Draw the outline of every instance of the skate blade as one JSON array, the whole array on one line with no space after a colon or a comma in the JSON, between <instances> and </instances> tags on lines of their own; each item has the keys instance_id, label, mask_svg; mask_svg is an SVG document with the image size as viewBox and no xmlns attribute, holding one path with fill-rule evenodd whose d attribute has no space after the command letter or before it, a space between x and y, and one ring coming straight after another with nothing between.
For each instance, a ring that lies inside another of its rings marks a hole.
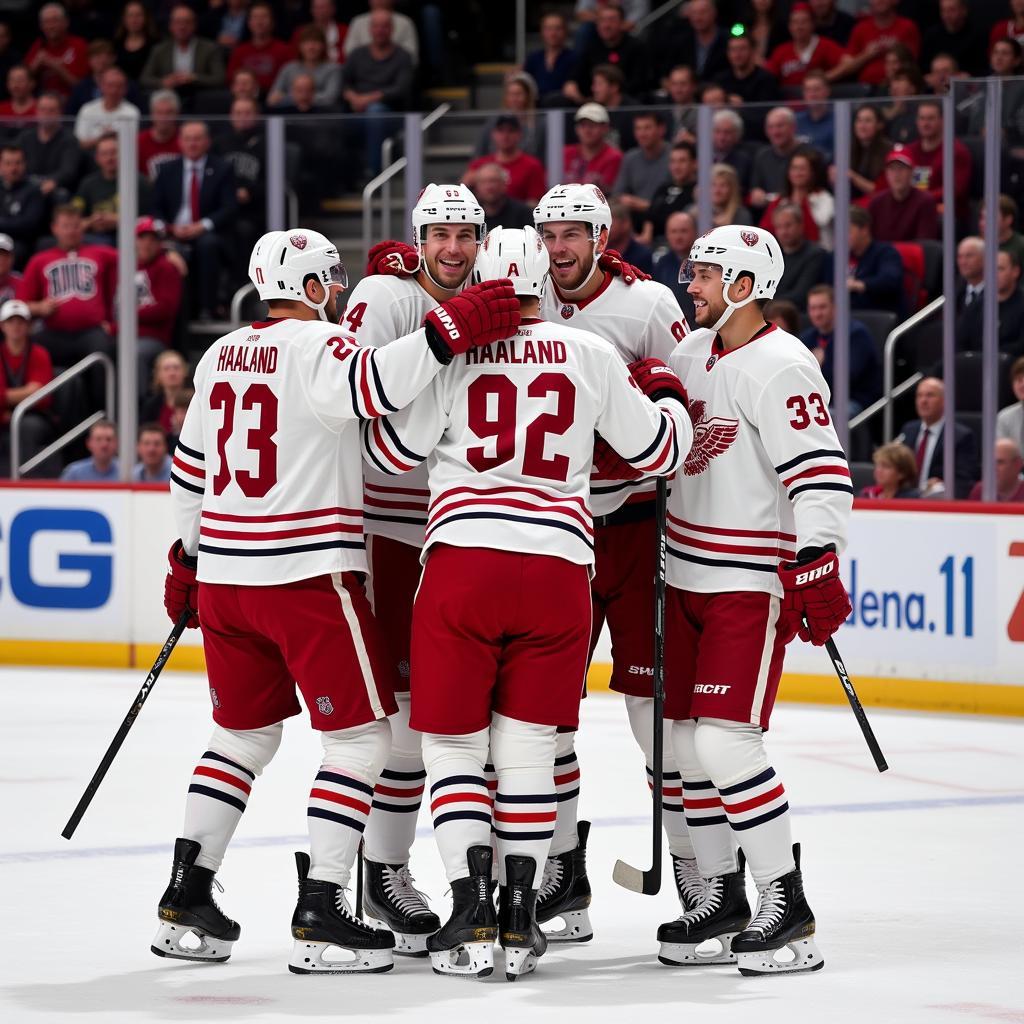
<instances>
[{"instance_id":1,"label":"skate blade","mask_svg":"<svg viewBox=\"0 0 1024 1024\"><path fill-rule=\"evenodd\" d=\"M731 943L738 932L727 933L698 943L679 943L661 942L658 959L663 964L670 966L680 966L684 967L718 965L736 965L738 956L731 949Z\"/></svg>"},{"instance_id":2,"label":"skate blade","mask_svg":"<svg viewBox=\"0 0 1024 1024\"><path fill-rule=\"evenodd\" d=\"M485 978L493 972L494 960L493 951L494 943L489 941L464 943L453 949L430 952L431 965L435 974L469 978Z\"/></svg>"},{"instance_id":3,"label":"skate blade","mask_svg":"<svg viewBox=\"0 0 1024 1024\"><path fill-rule=\"evenodd\" d=\"M288 970L298 974L327 974L382 973L389 971L394 967L392 949L353 949L326 942L295 940Z\"/></svg>"},{"instance_id":4,"label":"skate blade","mask_svg":"<svg viewBox=\"0 0 1024 1024\"><path fill-rule=\"evenodd\" d=\"M426 958L429 954L426 945L427 939L437 931L426 933L404 933L397 931L393 931L395 941L394 954L414 958ZM382 930L391 930L387 924L381 920L367 917L366 922L370 927Z\"/></svg>"},{"instance_id":5,"label":"skate blade","mask_svg":"<svg viewBox=\"0 0 1024 1024\"><path fill-rule=\"evenodd\" d=\"M742 976L760 976L817 971L824 967L824 960L812 936L792 941L774 950L738 953L738 968ZM777 955L784 949L793 954L791 959L779 960Z\"/></svg>"},{"instance_id":6,"label":"skate blade","mask_svg":"<svg viewBox=\"0 0 1024 1024\"><path fill-rule=\"evenodd\" d=\"M234 941L216 939L191 928L162 921L151 946L151 951L157 956L197 962L223 962L229 959Z\"/></svg>"},{"instance_id":7,"label":"skate blade","mask_svg":"<svg viewBox=\"0 0 1024 1024\"><path fill-rule=\"evenodd\" d=\"M593 937L593 930L587 909L573 911L569 911L551 918L550 921L563 921L563 927L552 930L543 929L549 943L566 943L573 942L580 943L590 941Z\"/></svg>"},{"instance_id":8,"label":"skate blade","mask_svg":"<svg viewBox=\"0 0 1024 1024\"><path fill-rule=\"evenodd\" d=\"M533 947L510 947L505 947L505 972L507 981L514 982L518 977L532 973L536 968L538 957Z\"/></svg>"}]
</instances>

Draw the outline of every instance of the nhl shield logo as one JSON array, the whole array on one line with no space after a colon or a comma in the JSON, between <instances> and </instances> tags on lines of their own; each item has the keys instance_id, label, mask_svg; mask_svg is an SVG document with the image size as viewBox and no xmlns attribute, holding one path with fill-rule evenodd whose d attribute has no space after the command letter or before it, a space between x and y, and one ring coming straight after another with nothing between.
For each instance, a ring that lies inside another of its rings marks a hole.
<instances>
[{"instance_id":1,"label":"nhl shield logo","mask_svg":"<svg viewBox=\"0 0 1024 1024\"><path fill-rule=\"evenodd\" d=\"M570 319L574 314L575 310L574 306L567 304L563 304L560 310L561 317L566 320Z\"/></svg>"},{"instance_id":2,"label":"nhl shield logo","mask_svg":"<svg viewBox=\"0 0 1024 1024\"><path fill-rule=\"evenodd\" d=\"M752 247L759 241L759 237L756 232L748 230L744 230L740 232L740 237L747 246Z\"/></svg>"},{"instance_id":3,"label":"nhl shield logo","mask_svg":"<svg viewBox=\"0 0 1024 1024\"><path fill-rule=\"evenodd\" d=\"M303 251L307 245L307 239L305 235L299 234L294 234L289 237L290 243L296 248Z\"/></svg>"},{"instance_id":4,"label":"nhl shield logo","mask_svg":"<svg viewBox=\"0 0 1024 1024\"><path fill-rule=\"evenodd\" d=\"M713 367L717 361L718 357L717 354L711 354L706 362L705 367L706 371L710 372Z\"/></svg>"},{"instance_id":5,"label":"nhl shield logo","mask_svg":"<svg viewBox=\"0 0 1024 1024\"><path fill-rule=\"evenodd\" d=\"M331 701L328 696L316 697L316 701L317 706L320 713L326 716L333 714L334 709Z\"/></svg>"}]
</instances>

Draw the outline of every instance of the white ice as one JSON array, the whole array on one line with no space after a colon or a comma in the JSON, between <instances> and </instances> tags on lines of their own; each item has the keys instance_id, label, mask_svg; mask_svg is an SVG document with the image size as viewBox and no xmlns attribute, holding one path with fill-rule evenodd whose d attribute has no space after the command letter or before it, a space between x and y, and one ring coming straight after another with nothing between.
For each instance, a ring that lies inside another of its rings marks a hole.
<instances>
[{"instance_id":1,"label":"white ice","mask_svg":"<svg viewBox=\"0 0 1024 1024\"><path fill-rule=\"evenodd\" d=\"M746 979L730 968L669 969L656 963L656 926L679 913L670 886L654 899L619 890L609 878L617 856L643 866L649 855L648 801L643 771L619 698L599 695L586 700L578 748L584 774L581 812L594 820L590 857L596 939L585 946L553 947L533 975L508 985L500 969L485 983L435 977L425 961L397 958L394 972L376 977L298 977L286 972L295 884L292 851L303 844L305 799L318 759L319 743L301 718L290 721L279 756L260 780L221 873L223 907L242 924L242 937L227 965L191 965L158 959L148 952L189 777L211 729L203 678L169 673L160 682L72 843L58 834L141 682L142 672L0 670L0 1012L4 1021L373 1021L412 1024L494 1021L651 1022L849 1022L881 1024L1024 1021L1021 854L1024 843L1024 722L871 712L892 769L877 775L849 710L779 706L768 742L788 792L826 969L813 975ZM444 912L446 887L424 809L413 865L418 882Z\"/></svg>"}]
</instances>

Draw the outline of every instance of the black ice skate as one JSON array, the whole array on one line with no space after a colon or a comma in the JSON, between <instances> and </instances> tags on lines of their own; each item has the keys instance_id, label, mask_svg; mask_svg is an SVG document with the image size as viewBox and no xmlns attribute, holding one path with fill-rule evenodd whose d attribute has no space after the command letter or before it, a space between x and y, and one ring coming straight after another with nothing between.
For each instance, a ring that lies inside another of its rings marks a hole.
<instances>
[{"instance_id":1,"label":"black ice skate","mask_svg":"<svg viewBox=\"0 0 1024 1024\"><path fill-rule=\"evenodd\" d=\"M684 913L693 910L702 902L705 892L705 881L701 875L694 858L679 858L673 854L671 859L673 864L673 875L679 900Z\"/></svg>"},{"instance_id":2,"label":"black ice skate","mask_svg":"<svg viewBox=\"0 0 1024 1024\"><path fill-rule=\"evenodd\" d=\"M676 920L659 926L657 936L660 943L659 962L671 966L698 966L716 964L733 964L738 961L732 946L735 936L749 924L751 913L745 890L745 861L740 852L737 871L704 879L704 891L702 900Z\"/></svg>"},{"instance_id":3,"label":"black ice skate","mask_svg":"<svg viewBox=\"0 0 1024 1024\"><path fill-rule=\"evenodd\" d=\"M482 978L489 976L493 970L493 948L497 935L497 919L492 897L491 876L493 854L490 846L473 846L466 851L470 876L452 882L452 915L439 931L427 938L426 945L434 973L461 977Z\"/></svg>"},{"instance_id":4,"label":"black ice skate","mask_svg":"<svg viewBox=\"0 0 1024 1024\"><path fill-rule=\"evenodd\" d=\"M544 931L549 942L585 942L594 938L588 911L591 901L591 891L586 868L586 851L591 822L581 821L577 824L578 846L573 850L547 858L537 899L536 916L538 923L545 924L558 918L564 923L561 929Z\"/></svg>"},{"instance_id":5,"label":"black ice skate","mask_svg":"<svg viewBox=\"0 0 1024 1024\"><path fill-rule=\"evenodd\" d=\"M800 845L795 843L793 851L796 868L760 889L757 911L749 926L734 939L732 947L737 956L740 973L747 976L815 971L824 967L824 961L814 941L815 923L813 914L805 898L800 867ZM785 948L789 950L790 959L779 960L776 955Z\"/></svg>"},{"instance_id":6,"label":"black ice skate","mask_svg":"<svg viewBox=\"0 0 1024 1024\"><path fill-rule=\"evenodd\" d=\"M381 864L364 859L365 872L364 901L364 917L371 926L391 930L395 937L395 954L416 957L428 956L426 945L427 937L440 929L440 919L431 911L424 894L415 888L407 864Z\"/></svg>"},{"instance_id":7,"label":"black ice skate","mask_svg":"<svg viewBox=\"0 0 1024 1024\"><path fill-rule=\"evenodd\" d=\"M535 970L537 961L547 950L547 939L536 920L535 911L538 891L532 888L537 862L531 857L508 855L505 859L506 884L499 889L499 938L505 954L506 980L512 981Z\"/></svg>"},{"instance_id":8,"label":"black ice skate","mask_svg":"<svg viewBox=\"0 0 1024 1024\"><path fill-rule=\"evenodd\" d=\"M309 878L310 858L306 853L296 852L299 887L299 895L291 926L292 935L295 940L288 970L298 974L379 973L390 971L394 965L393 956L394 938L390 931L371 928L354 916L349 905L343 888L337 884Z\"/></svg>"},{"instance_id":9,"label":"black ice skate","mask_svg":"<svg viewBox=\"0 0 1024 1024\"><path fill-rule=\"evenodd\" d=\"M150 949L158 956L194 961L223 962L230 957L232 947L240 934L240 926L223 914L213 898L212 889L214 885L223 891L212 870L194 865L202 846L193 840L178 838L175 842L171 880L159 903L158 914L161 924Z\"/></svg>"}]
</instances>

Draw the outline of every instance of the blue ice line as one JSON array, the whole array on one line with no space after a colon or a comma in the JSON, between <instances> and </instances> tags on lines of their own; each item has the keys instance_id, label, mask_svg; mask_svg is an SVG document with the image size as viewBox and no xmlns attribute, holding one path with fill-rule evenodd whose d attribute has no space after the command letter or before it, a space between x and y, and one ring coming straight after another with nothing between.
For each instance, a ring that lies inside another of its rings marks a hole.
<instances>
[{"instance_id":1,"label":"blue ice line","mask_svg":"<svg viewBox=\"0 0 1024 1024\"><path fill-rule=\"evenodd\" d=\"M968 797L955 797L841 804L804 805L791 809L796 816L933 810L947 808L1015 805L1024 803L1024 793L1015 794ZM172 843L86 848L69 848L35 851L17 851L0 853L0 864L131 856L166 855L171 852ZM232 841L232 848L254 848L287 845L303 846L309 841L306 835L239 837ZM647 815L594 818L592 823L599 827L618 827L648 824L650 819ZM432 836L432 828L428 826L417 827L416 835L422 838Z\"/></svg>"}]
</instances>

